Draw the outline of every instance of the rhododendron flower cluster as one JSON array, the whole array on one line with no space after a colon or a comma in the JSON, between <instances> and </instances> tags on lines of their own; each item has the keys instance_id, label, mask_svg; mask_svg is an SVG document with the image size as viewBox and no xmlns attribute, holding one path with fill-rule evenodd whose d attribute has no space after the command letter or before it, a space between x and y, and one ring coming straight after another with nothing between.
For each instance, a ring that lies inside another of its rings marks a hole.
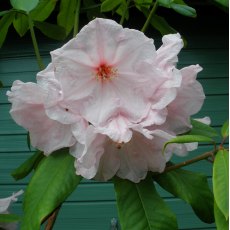
<instances>
[{"instance_id":1,"label":"rhododendron flower cluster","mask_svg":"<svg viewBox=\"0 0 230 230\"><path fill-rule=\"evenodd\" d=\"M14 82L11 90L7 94L12 105L11 114L14 120L29 131L32 145L43 151L47 155L58 149L65 147L70 147L70 152L75 158L76 174L81 175L86 178L106 181L116 175L122 178L137 182L145 178L148 171L162 172L173 153L183 156L189 151L196 148L196 144L177 144L169 145L163 155L162 150L164 143L177 135L187 131L191 128L190 116L199 111L205 98L202 87L196 79L197 74L202 68L198 65L192 65L179 70L176 66L178 60L177 56L184 45L179 34L172 34L164 36L162 46L156 51L153 41L139 31L125 28L111 20L97 18L82 28L78 35L62 47L51 52L52 61L46 69L37 74L37 83L24 83L18 80Z\"/></svg>"}]
</instances>

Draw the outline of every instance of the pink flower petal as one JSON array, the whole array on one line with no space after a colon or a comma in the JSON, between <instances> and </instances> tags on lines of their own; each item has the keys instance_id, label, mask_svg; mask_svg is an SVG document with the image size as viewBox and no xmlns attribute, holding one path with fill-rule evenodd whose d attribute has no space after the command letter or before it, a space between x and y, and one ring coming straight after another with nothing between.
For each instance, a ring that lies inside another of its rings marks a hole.
<instances>
[{"instance_id":1,"label":"pink flower petal","mask_svg":"<svg viewBox=\"0 0 230 230\"><path fill-rule=\"evenodd\" d=\"M42 101L44 101L43 95L44 95L40 87L33 83L24 83L17 81L15 81L11 90L11 93L9 90L7 93L12 104L12 109L11 107L10 113L13 118L18 124L22 126L30 132L31 144L41 150L48 154L54 151L63 147L67 147L73 145L75 141L72 135L71 129L69 125L64 125L56 121L52 120L46 115L44 105Z\"/></svg>"},{"instance_id":2,"label":"pink flower petal","mask_svg":"<svg viewBox=\"0 0 230 230\"><path fill-rule=\"evenodd\" d=\"M163 44L157 51L157 56L155 60L155 65L158 66L163 69L172 69L178 61L178 57L177 56L180 51L183 47L183 42L180 35L178 34L169 34L162 37Z\"/></svg>"},{"instance_id":3,"label":"pink flower petal","mask_svg":"<svg viewBox=\"0 0 230 230\"><path fill-rule=\"evenodd\" d=\"M21 190L17 192L12 194L10 197L5 198L1 198L0 201L0 214L3 214L7 212L11 204L12 203L17 201L18 199L17 197L21 195L22 193L23 195L23 190Z\"/></svg>"},{"instance_id":4,"label":"pink flower petal","mask_svg":"<svg viewBox=\"0 0 230 230\"><path fill-rule=\"evenodd\" d=\"M190 120L190 116L198 112L203 104L205 97L202 86L200 84L196 79L197 73L203 69L198 65L191 65L193 66L186 67L181 70L182 78L182 85L177 91L177 96L172 103L169 104L168 109L168 117L165 126L172 130L177 134L183 133L187 131L191 128Z\"/></svg>"}]
</instances>

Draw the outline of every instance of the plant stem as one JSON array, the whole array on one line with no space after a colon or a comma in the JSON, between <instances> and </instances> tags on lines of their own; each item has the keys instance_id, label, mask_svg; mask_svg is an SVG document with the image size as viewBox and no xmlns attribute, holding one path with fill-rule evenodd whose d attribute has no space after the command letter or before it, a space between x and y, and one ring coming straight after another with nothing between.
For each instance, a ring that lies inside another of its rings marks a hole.
<instances>
[{"instance_id":1,"label":"plant stem","mask_svg":"<svg viewBox=\"0 0 230 230\"><path fill-rule=\"evenodd\" d=\"M200 155L189 160L179 163L178 164L166 167L163 173L167 172L183 167L194 163L214 156L214 151L209 151L211 152L207 152Z\"/></svg>"},{"instance_id":2,"label":"plant stem","mask_svg":"<svg viewBox=\"0 0 230 230\"><path fill-rule=\"evenodd\" d=\"M127 0L126 5L126 7L124 11L123 12L122 16L120 20L120 25L123 25L125 19L126 13L127 11L131 0Z\"/></svg>"},{"instance_id":3,"label":"plant stem","mask_svg":"<svg viewBox=\"0 0 230 230\"><path fill-rule=\"evenodd\" d=\"M81 0L77 0L77 3L75 15L74 27L73 36L74 38L77 34L79 29L79 18L80 12Z\"/></svg>"},{"instance_id":4,"label":"plant stem","mask_svg":"<svg viewBox=\"0 0 230 230\"><path fill-rule=\"evenodd\" d=\"M31 35L33 45L37 61L38 65L40 70L43 70L44 69L44 65L42 61L42 59L40 55L39 48L38 50L38 45L35 34L34 30L33 26L34 28L33 22L29 14L28 15L28 19L29 27Z\"/></svg>"},{"instance_id":5,"label":"plant stem","mask_svg":"<svg viewBox=\"0 0 230 230\"><path fill-rule=\"evenodd\" d=\"M145 32L149 25L153 15L154 15L155 12L158 6L158 1L156 0L151 11L150 12L148 17L142 29L140 30L144 33Z\"/></svg>"},{"instance_id":6,"label":"plant stem","mask_svg":"<svg viewBox=\"0 0 230 230\"><path fill-rule=\"evenodd\" d=\"M54 225L58 214L61 207L60 205L59 207L55 209L48 219L47 226L46 224L45 230L52 230L52 229Z\"/></svg>"}]
</instances>

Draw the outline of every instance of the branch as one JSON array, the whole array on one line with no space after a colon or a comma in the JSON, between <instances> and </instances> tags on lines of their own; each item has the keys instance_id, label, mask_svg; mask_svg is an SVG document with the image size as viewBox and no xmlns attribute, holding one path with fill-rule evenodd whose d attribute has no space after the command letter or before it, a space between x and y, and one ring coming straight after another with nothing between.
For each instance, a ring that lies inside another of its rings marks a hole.
<instances>
[{"instance_id":1,"label":"branch","mask_svg":"<svg viewBox=\"0 0 230 230\"><path fill-rule=\"evenodd\" d=\"M57 207L52 213L49 217L47 223L46 228L45 226L45 230L52 230L52 229L54 225L58 214L61 207L61 205Z\"/></svg>"},{"instance_id":2,"label":"branch","mask_svg":"<svg viewBox=\"0 0 230 230\"><path fill-rule=\"evenodd\" d=\"M149 16L148 16L146 21L142 29L141 28L141 32L143 32L144 33L148 27L151 20L154 14L155 13L158 6L158 0L156 0L156 1L152 9L149 14Z\"/></svg>"},{"instance_id":3,"label":"branch","mask_svg":"<svg viewBox=\"0 0 230 230\"><path fill-rule=\"evenodd\" d=\"M210 157L214 157L214 155L215 151L210 151L205 153L204 153L198 156L186 161L170 166L166 167L164 171L163 172L163 173L167 172L183 167L194 163L208 158Z\"/></svg>"}]
</instances>

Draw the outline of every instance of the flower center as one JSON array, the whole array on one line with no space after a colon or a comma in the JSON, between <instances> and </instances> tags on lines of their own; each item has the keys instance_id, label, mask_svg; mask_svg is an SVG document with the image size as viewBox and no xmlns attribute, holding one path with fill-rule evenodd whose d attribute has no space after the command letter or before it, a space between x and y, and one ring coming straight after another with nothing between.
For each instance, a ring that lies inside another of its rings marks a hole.
<instances>
[{"instance_id":1,"label":"flower center","mask_svg":"<svg viewBox=\"0 0 230 230\"><path fill-rule=\"evenodd\" d=\"M100 66L96 68L96 79L102 81L109 80L117 76L116 74L117 70L113 67L106 64L101 64Z\"/></svg>"}]
</instances>

